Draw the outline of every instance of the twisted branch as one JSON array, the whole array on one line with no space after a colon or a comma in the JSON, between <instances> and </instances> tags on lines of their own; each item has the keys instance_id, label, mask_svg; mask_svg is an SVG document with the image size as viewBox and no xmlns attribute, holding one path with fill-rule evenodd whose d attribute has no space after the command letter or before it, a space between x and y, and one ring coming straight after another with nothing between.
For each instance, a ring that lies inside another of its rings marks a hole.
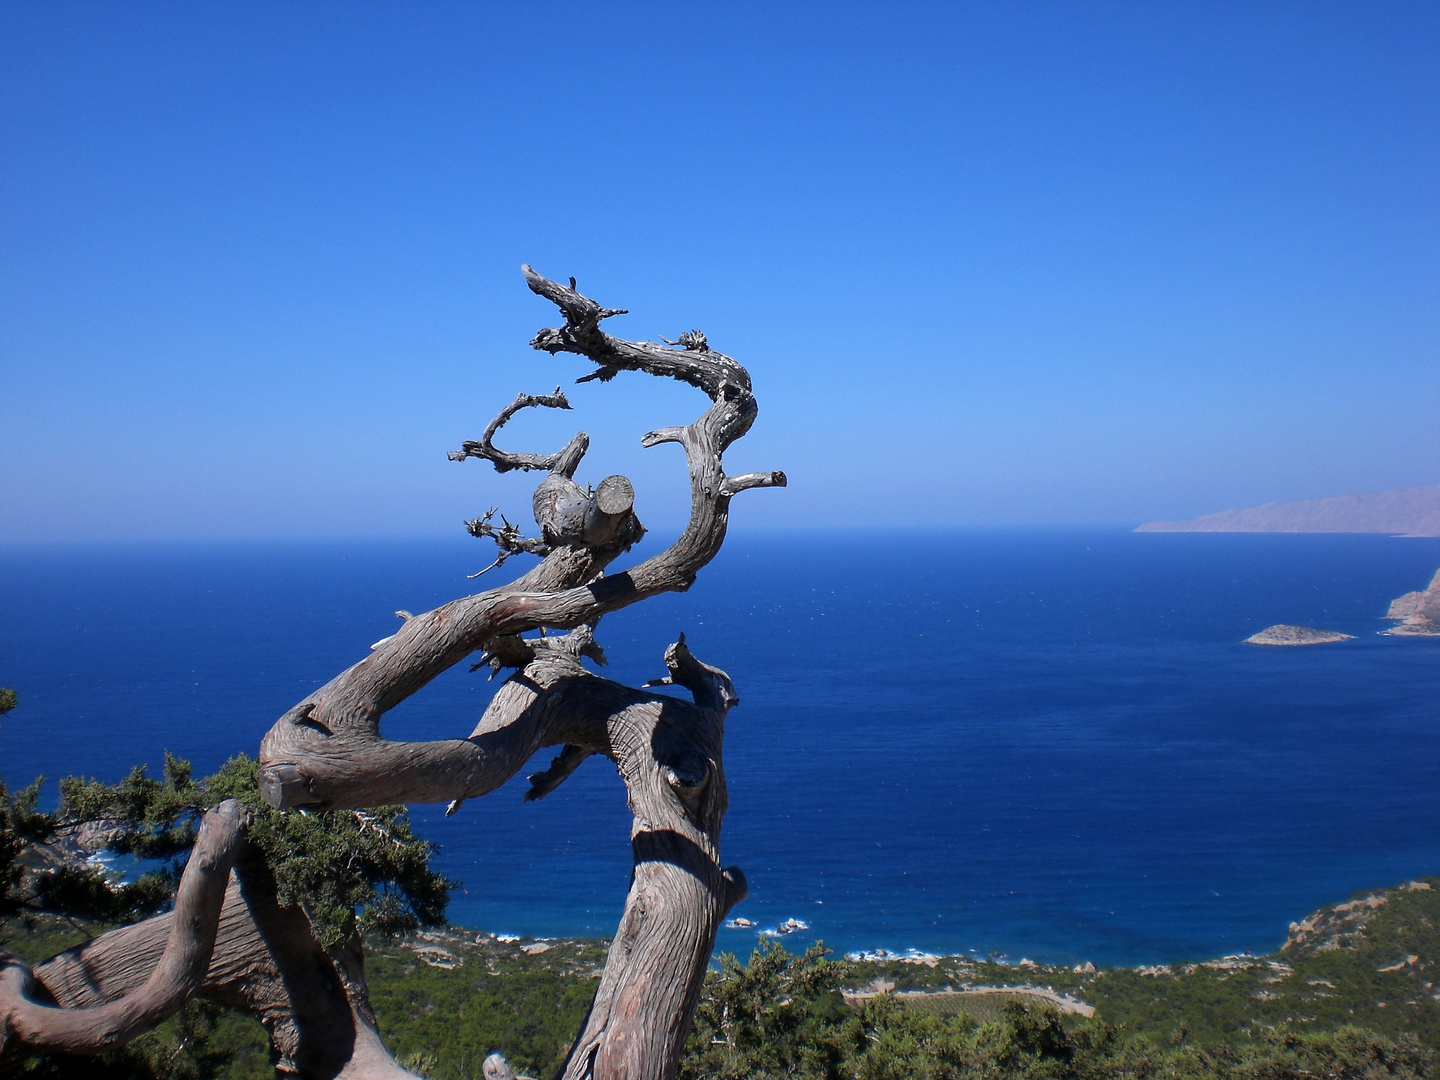
<instances>
[{"instance_id":1,"label":"twisted branch","mask_svg":"<svg viewBox=\"0 0 1440 1080\"><path fill-rule=\"evenodd\" d=\"M493 447L493 437L515 413L525 408L540 407L570 410L571 406L559 386L552 395L529 395L521 393L492 420L479 440L464 442L460 450L448 453L448 460L460 462L470 457L483 458L492 462L500 474L514 469L558 471L568 477L572 476L588 447L588 436L582 432L577 434L565 448L552 455L538 455L526 453L508 453Z\"/></svg>"},{"instance_id":2,"label":"twisted branch","mask_svg":"<svg viewBox=\"0 0 1440 1080\"><path fill-rule=\"evenodd\" d=\"M622 311L603 307L570 288L542 277L528 267L522 268L531 290L555 303L566 318L563 328L540 330L531 344L539 350L582 354L598 366L590 376L604 380L625 369L678 380L703 390L713 403L692 425L647 434L642 443L679 442L685 450L690 477L691 509L688 526L669 548L625 572L606 576L603 569L638 538L639 526L627 508L608 531L589 532L589 506L599 501L553 470L536 491L537 519L552 550L537 567L511 585L458 600L411 619L376 650L301 703L269 731L261 745L262 793L276 806L360 807L396 802L446 802L474 797L494 788L496 774L484 745L472 738L415 743L385 740L378 729L382 715L449 667L497 640L544 627L569 629L662 592L686 590L724 542L730 497L747 487L785 485L783 472L726 477L721 454L749 430L758 412L748 372L738 362L710 348L703 335L689 334L683 349L617 339L599 330L600 322ZM585 502L585 513L576 512L576 491ZM508 415L524 406L517 398Z\"/></svg>"},{"instance_id":3,"label":"twisted branch","mask_svg":"<svg viewBox=\"0 0 1440 1080\"><path fill-rule=\"evenodd\" d=\"M515 454L496 449L492 439L515 413L529 407L570 408L563 394L520 396L450 458L484 457L500 471L547 469L533 497L540 539L526 539L513 525L491 526L492 512L468 524L472 533L496 540L502 559L524 551L543 561L511 585L464 598L406 620L363 659L281 716L260 749L262 794L271 805L357 808L399 802L450 801L449 810L508 781L542 746L564 747L548 768L532 775L527 800L545 796L594 753L611 758L623 779L634 816L632 885L594 1002L562 1074L569 1080L674 1076L720 920L747 891L743 873L719 863L719 833L727 802L722 756L724 720L738 698L727 674L694 658L682 637L665 654L666 676L650 685L685 687L692 701L620 685L585 671L580 658L605 663L592 631L600 616L665 591L685 590L724 543L730 497L751 487L785 486L783 472L725 475L721 455L752 426L757 412L748 372L693 330L667 345L619 340L599 330L601 321L620 314L526 268L528 287L558 305L566 325L537 333L534 348L583 355L597 366L579 381L607 381L626 369L678 380L706 392L712 404L692 424L647 433L642 445L678 442L685 451L691 490L690 521L671 547L627 571L607 576L606 567L642 536L629 481L616 475L582 491L572 477L589 444L583 431L555 455ZM121 1044L170 1015L194 992L253 1012L267 1025L283 1071L342 1080L405 1077L378 1039L366 996L358 942L322 951L301 909L278 907L273 879L256 851L237 865L243 819L232 802L207 814L171 914L111 933L32 970L0 953L0 1044L87 1053ZM477 649L492 671L515 667L468 738L416 743L389 741L379 734L383 714ZM491 1057L483 1069L494 1080L512 1075L502 1058ZM570 634L546 638L545 628L574 629ZM61 1008L36 998L37 987Z\"/></svg>"},{"instance_id":4,"label":"twisted branch","mask_svg":"<svg viewBox=\"0 0 1440 1080\"><path fill-rule=\"evenodd\" d=\"M0 952L0 1050L4 1050L7 1037L31 1049L90 1054L120 1046L174 1014L204 982L215 944L228 878L238 855L247 822L245 813L238 802L228 800L206 814L177 890L172 921L162 956L142 986L113 1001L86 1008L58 1008L35 998L36 980L31 968Z\"/></svg>"},{"instance_id":5,"label":"twisted branch","mask_svg":"<svg viewBox=\"0 0 1440 1080\"><path fill-rule=\"evenodd\" d=\"M496 559L482 571L469 576L473 578L478 577L489 570L503 565L511 556L519 554L531 554L543 557L551 553L552 546L541 539L524 537L518 528L501 515L502 526L498 529L491 524L492 519L498 511L498 506L486 512L482 517L464 522L472 537L492 539L496 544L498 551Z\"/></svg>"},{"instance_id":6,"label":"twisted branch","mask_svg":"<svg viewBox=\"0 0 1440 1080\"><path fill-rule=\"evenodd\" d=\"M362 954L356 939L328 950L320 945L304 912L299 907L280 907L273 875L257 848L244 844L226 888L208 971L197 996L250 1013L267 1029L279 1074L311 1080L417 1080L394 1061L379 1038L364 978ZM84 1011L135 993L158 962L170 937L184 926L174 911L93 938L34 967L34 980L62 1009Z\"/></svg>"}]
</instances>

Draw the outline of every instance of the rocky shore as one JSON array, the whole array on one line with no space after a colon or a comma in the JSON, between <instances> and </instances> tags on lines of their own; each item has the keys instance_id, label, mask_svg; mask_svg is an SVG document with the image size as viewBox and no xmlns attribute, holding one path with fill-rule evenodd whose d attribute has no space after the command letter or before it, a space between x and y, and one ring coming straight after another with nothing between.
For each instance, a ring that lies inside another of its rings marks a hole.
<instances>
[{"instance_id":1,"label":"rocky shore","mask_svg":"<svg viewBox=\"0 0 1440 1080\"><path fill-rule=\"evenodd\" d=\"M1395 620L1400 624L1384 632L1391 635L1406 636L1440 636L1440 569L1435 575L1426 589L1407 593L1391 602L1386 619Z\"/></svg>"},{"instance_id":2,"label":"rocky shore","mask_svg":"<svg viewBox=\"0 0 1440 1080\"><path fill-rule=\"evenodd\" d=\"M1312 645L1352 639L1353 635L1301 626L1282 624L1276 624L1245 639L1245 643L1272 646L1295 646Z\"/></svg>"}]
</instances>

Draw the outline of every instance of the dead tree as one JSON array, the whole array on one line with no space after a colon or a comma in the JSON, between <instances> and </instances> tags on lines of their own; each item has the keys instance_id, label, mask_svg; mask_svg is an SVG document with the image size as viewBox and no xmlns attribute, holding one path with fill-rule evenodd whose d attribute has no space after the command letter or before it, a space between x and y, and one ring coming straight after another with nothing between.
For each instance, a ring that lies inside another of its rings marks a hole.
<instances>
[{"instance_id":1,"label":"dead tree","mask_svg":"<svg viewBox=\"0 0 1440 1080\"><path fill-rule=\"evenodd\" d=\"M539 535L529 537L492 511L467 525L497 543L497 563L521 552L541 557L539 564L507 586L466 597L406 620L394 636L279 718L260 745L261 794L275 808L361 808L394 803L448 802L447 814L506 783L543 747L562 747L547 769L531 775L526 800L547 796L591 754L611 758L625 783L632 814L633 879L592 1008L561 1073L566 1079L674 1077L721 919L747 892L743 874L720 864L719 833L727 802L722 749L725 716L738 699L727 674L693 657L682 636L664 654L667 674L641 689L620 685L582 668L582 657L605 663L593 630L602 616L660 593L687 589L724 543L731 497L746 488L786 485L780 471L726 476L721 456L753 423L757 410L748 371L693 330L666 344L620 340L601 330L602 321L620 313L522 267L530 290L556 304L566 323L537 333L533 349L577 354L596 366L578 381L608 381L624 370L677 379L704 392L712 403L694 423L649 432L643 446L678 443L687 457L691 500L689 523L671 547L625 571L605 570L643 536L630 481L616 475L584 489L574 479L589 443L583 432L554 454L508 453L492 440L514 413L529 407L570 408L563 394L518 397L451 459L485 458L499 471L544 471L532 501ZM380 1044L367 998L358 940L328 951L320 947L301 910L281 908L262 859L229 840L221 855L198 843L173 913L113 932L31 970L0 955L0 1044L90 1050L116 1045L170 1014L194 992L257 1014L270 1032L282 1071L318 1079L406 1076ZM513 669L469 737L420 743L386 739L379 728L383 715L448 668L479 652L478 668ZM180 902L194 893L219 914L213 926ZM511 1074L503 1059L491 1058L485 1072L497 1080ZM659 685L683 687L690 701L647 689Z\"/></svg>"}]
</instances>

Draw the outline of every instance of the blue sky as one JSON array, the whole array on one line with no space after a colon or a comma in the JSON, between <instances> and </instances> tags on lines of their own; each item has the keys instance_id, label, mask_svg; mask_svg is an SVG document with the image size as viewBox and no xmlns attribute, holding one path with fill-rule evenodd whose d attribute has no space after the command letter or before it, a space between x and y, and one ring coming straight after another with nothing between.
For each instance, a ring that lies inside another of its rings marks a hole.
<instances>
[{"instance_id":1,"label":"blue sky","mask_svg":"<svg viewBox=\"0 0 1440 1080\"><path fill-rule=\"evenodd\" d=\"M524 519L531 484L444 458L518 391L543 392L585 373L580 360L532 353L525 342L554 315L520 280L522 260L632 314L608 323L611 332L648 339L697 327L753 372L762 415L728 460L732 470L784 468L792 487L737 499L737 527L1133 523L1266 502L1440 482L1440 5L1429 4L465 5L35 4L0 7L0 541L444 533L491 504ZM510 446L548 451L581 426L594 438L583 480L627 472L647 525L671 526L685 514L683 468L675 447L640 450L639 434L699 414L697 393L633 375L571 390L574 413L515 420Z\"/></svg>"}]
</instances>

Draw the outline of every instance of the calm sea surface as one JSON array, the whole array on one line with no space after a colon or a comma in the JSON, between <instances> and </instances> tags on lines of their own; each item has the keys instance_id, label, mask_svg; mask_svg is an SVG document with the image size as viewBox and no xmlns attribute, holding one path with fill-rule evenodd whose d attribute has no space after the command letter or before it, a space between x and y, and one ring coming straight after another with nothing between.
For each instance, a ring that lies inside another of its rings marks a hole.
<instances>
[{"instance_id":1,"label":"calm sea surface","mask_svg":"<svg viewBox=\"0 0 1440 1080\"><path fill-rule=\"evenodd\" d=\"M1277 947L1290 920L1360 889L1440 872L1440 640L1378 637L1389 599L1426 584L1440 562L1440 540L1352 536L1134 535L1117 531L734 537L689 594L662 597L605 619L598 632L616 679L637 683L662 673L662 648L682 629L699 656L730 671L742 698L726 729L730 801L723 855L748 873L752 897L736 911L765 927L796 916L833 947L967 951L1106 963L1158 962ZM479 542L411 542L0 550L0 684L17 687L22 705L0 725L0 775L10 785L77 772L112 779L170 749L208 772L233 752L253 753L272 720L395 629L394 609L424 610L475 588L464 577L489 561ZM440 869L467 884L451 904L452 921L499 932L608 935L619 916L630 865L624 792L608 762L594 758L548 800L522 805L523 779L444 820L438 807L415 807L417 827L441 845ZM460 665L388 716L387 735L415 739L467 734L495 687ZM1301 649L1263 649L1240 640L1277 621L1348 631L1355 641ZM747 952L754 933L725 930L719 946Z\"/></svg>"}]
</instances>

